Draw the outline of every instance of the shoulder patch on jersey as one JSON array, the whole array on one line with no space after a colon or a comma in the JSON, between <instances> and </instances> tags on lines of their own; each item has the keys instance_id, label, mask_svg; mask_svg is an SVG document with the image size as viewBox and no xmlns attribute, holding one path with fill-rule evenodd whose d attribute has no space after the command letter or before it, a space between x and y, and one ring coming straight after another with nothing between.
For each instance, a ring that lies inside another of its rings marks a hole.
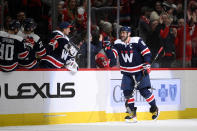
<instances>
[{"instance_id":1,"label":"shoulder patch on jersey","mask_svg":"<svg viewBox=\"0 0 197 131\"><path fill-rule=\"evenodd\" d=\"M5 37L7 37L8 36L7 32L3 31L0 31L0 36Z\"/></svg>"},{"instance_id":2,"label":"shoulder patch on jersey","mask_svg":"<svg viewBox=\"0 0 197 131\"><path fill-rule=\"evenodd\" d=\"M15 39L21 42L23 39L21 36L16 35L7 33L8 32L0 31L0 36L5 37L6 37L10 38Z\"/></svg>"},{"instance_id":3,"label":"shoulder patch on jersey","mask_svg":"<svg viewBox=\"0 0 197 131\"><path fill-rule=\"evenodd\" d=\"M122 39L118 39L114 41L114 44L123 44L125 43L120 40Z\"/></svg>"},{"instance_id":4,"label":"shoulder patch on jersey","mask_svg":"<svg viewBox=\"0 0 197 131\"><path fill-rule=\"evenodd\" d=\"M33 37L34 41L37 42L38 42L38 41L40 38L37 34L31 33L29 36Z\"/></svg>"},{"instance_id":5,"label":"shoulder patch on jersey","mask_svg":"<svg viewBox=\"0 0 197 131\"><path fill-rule=\"evenodd\" d=\"M22 42L23 38L20 36L12 34L8 34L8 38L9 37L13 39L15 39L21 42Z\"/></svg>"},{"instance_id":6,"label":"shoulder patch on jersey","mask_svg":"<svg viewBox=\"0 0 197 131\"><path fill-rule=\"evenodd\" d=\"M131 37L129 44L130 43L138 43L140 39L140 37Z\"/></svg>"},{"instance_id":7,"label":"shoulder patch on jersey","mask_svg":"<svg viewBox=\"0 0 197 131\"><path fill-rule=\"evenodd\" d=\"M64 36L64 35L61 31L57 30L56 30L52 32L55 33L56 33L62 36Z\"/></svg>"}]
</instances>

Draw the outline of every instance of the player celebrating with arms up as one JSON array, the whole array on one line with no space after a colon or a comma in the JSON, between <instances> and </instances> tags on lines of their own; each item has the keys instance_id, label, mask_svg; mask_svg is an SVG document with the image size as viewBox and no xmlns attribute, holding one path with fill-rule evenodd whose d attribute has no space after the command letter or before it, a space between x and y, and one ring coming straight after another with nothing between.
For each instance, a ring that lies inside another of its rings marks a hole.
<instances>
[{"instance_id":1,"label":"player celebrating with arms up","mask_svg":"<svg viewBox=\"0 0 197 131\"><path fill-rule=\"evenodd\" d=\"M153 94L148 90L151 86L149 75L150 71L151 53L149 49L140 37L130 37L131 32L131 28L126 26L124 26L120 28L120 39L117 39L114 43L113 47L107 47L105 48L106 52L107 55L110 60L111 63L116 63L116 59L118 55L119 57L120 69L123 75L122 79L121 88L123 91L124 96L126 100L125 104L128 114L129 115L125 117L125 120L129 122L131 121L136 122L137 118L136 117L136 113L137 107L134 106L135 101L133 93L136 83L140 81L140 83L137 87L137 90L139 90L140 94L144 97L151 107L150 106L150 111L152 114L152 119L155 120L158 118L159 112L158 108L156 105L155 99Z\"/></svg>"}]
</instances>

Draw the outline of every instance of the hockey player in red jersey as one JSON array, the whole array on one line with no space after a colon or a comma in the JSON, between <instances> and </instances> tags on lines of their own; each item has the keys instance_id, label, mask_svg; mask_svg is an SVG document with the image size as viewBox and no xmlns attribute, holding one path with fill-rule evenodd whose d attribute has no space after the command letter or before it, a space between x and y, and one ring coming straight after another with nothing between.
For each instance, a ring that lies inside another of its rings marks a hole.
<instances>
[{"instance_id":1,"label":"hockey player in red jersey","mask_svg":"<svg viewBox=\"0 0 197 131\"><path fill-rule=\"evenodd\" d=\"M20 60L19 63L20 67L23 68L29 69L33 69L38 67L39 59L44 56L46 55L46 50L40 38L37 34L34 33L34 31L36 28L36 24L32 18L26 18L23 23L24 32L19 31L18 34L20 36L24 38L25 39L25 43L24 43L26 48L27 48L29 52L29 56L24 60Z\"/></svg>"},{"instance_id":2,"label":"hockey player in red jersey","mask_svg":"<svg viewBox=\"0 0 197 131\"><path fill-rule=\"evenodd\" d=\"M124 26L120 28L120 39L117 39L112 47L106 47L105 51L108 57L111 61L111 63L116 63L116 59L118 55L119 59L119 62L120 66L121 74L123 74L121 86L121 88L123 91L124 96L126 100L125 104L128 114L125 118L126 121L132 121L136 122L137 118L136 113L137 107L134 106L135 101L133 93L134 88L138 89L140 93L143 97L144 97L151 107L150 106L150 111L152 114L152 119L155 120L157 119L159 115L159 111L157 105L156 107L156 102L153 93L152 93L147 89L151 88L151 85L149 75L150 71L151 53L149 49L140 37L130 37L131 32L131 28L127 26ZM139 82L140 80L140 84L136 87L136 83Z\"/></svg>"},{"instance_id":3,"label":"hockey player in red jersey","mask_svg":"<svg viewBox=\"0 0 197 131\"><path fill-rule=\"evenodd\" d=\"M75 60L75 56L77 55L78 50L76 46L72 43L70 41L68 37L69 33L70 33L70 29L72 26L67 22L63 22L59 25L59 29L52 32L52 38L50 41L48 45L47 52L47 56L43 57L41 60L40 67L43 68L67 68L67 69L72 71L75 72L78 70L78 65Z\"/></svg>"},{"instance_id":4,"label":"hockey player in red jersey","mask_svg":"<svg viewBox=\"0 0 197 131\"><path fill-rule=\"evenodd\" d=\"M18 60L20 59L24 59L28 56L29 52L24 48L24 41L22 37L16 35L19 29L20 25L19 21L13 20L8 24L8 32L0 31L0 69L6 72L9 72L15 70L18 66Z\"/></svg>"}]
</instances>

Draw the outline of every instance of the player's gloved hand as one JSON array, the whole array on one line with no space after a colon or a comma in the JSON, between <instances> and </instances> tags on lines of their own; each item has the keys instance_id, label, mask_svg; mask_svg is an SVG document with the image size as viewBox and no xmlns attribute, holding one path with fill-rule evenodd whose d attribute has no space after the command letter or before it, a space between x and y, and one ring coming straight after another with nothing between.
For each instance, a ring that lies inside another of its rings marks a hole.
<instances>
[{"instance_id":1,"label":"player's gloved hand","mask_svg":"<svg viewBox=\"0 0 197 131\"><path fill-rule=\"evenodd\" d=\"M143 71L144 75L148 75L151 71L151 65L149 63L145 63L141 66L143 66Z\"/></svg>"},{"instance_id":2,"label":"player's gloved hand","mask_svg":"<svg viewBox=\"0 0 197 131\"><path fill-rule=\"evenodd\" d=\"M111 44L109 37L108 36L104 38L103 42L103 46L105 49L108 48L106 49L110 48Z\"/></svg>"},{"instance_id":3,"label":"player's gloved hand","mask_svg":"<svg viewBox=\"0 0 197 131\"><path fill-rule=\"evenodd\" d=\"M25 46L29 51L32 50L35 44L35 42L33 38L29 37L25 40Z\"/></svg>"},{"instance_id":4,"label":"player's gloved hand","mask_svg":"<svg viewBox=\"0 0 197 131\"><path fill-rule=\"evenodd\" d=\"M65 64L65 67L72 72L75 73L77 72L79 68L77 63L76 63L75 59L74 59L70 58L72 59L67 60Z\"/></svg>"}]
</instances>

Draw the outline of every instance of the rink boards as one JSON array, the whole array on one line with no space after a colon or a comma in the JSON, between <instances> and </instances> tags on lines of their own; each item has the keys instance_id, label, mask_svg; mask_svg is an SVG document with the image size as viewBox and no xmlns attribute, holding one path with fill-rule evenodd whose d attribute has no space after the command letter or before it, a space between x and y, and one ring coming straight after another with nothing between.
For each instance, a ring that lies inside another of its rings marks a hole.
<instances>
[{"instance_id":1,"label":"rink boards","mask_svg":"<svg viewBox=\"0 0 197 131\"><path fill-rule=\"evenodd\" d=\"M27 71L21 70L8 73L0 72L0 126L17 125L29 125L52 124L78 123L106 122L111 121L123 121L125 116L124 99L122 92L120 89L122 75L118 69L108 70L88 70L82 69L75 74L73 74L66 70L39 70ZM197 69L190 70L188 69L183 70L177 69L167 70L169 69L155 69L150 73L152 87L151 90L154 94L158 105L161 111L159 119L161 120L166 119L174 119L197 118L197 94L196 96L197 89L196 87L197 83L196 79ZM137 113L138 120L151 120L151 115L149 112L149 106L143 98L136 91L135 96L136 105L138 108L138 115Z\"/></svg>"}]
</instances>

